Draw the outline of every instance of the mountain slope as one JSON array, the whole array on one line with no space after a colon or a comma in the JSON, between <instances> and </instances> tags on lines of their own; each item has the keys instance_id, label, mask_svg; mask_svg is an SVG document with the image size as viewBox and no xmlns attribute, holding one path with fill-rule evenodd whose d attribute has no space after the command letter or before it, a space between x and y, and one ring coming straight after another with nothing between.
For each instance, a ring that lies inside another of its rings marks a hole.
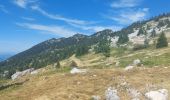
<instances>
[{"instance_id":1,"label":"mountain slope","mask_svg":"<svg viewBox=\"0 0 170 100\"><path fill-rule=\"evenodd\" d=\"M41 43L31 48L12 57L7 60L0 63L0 72L2 73L6 70L10 70L10 75L14 73L15 73L16 70L22 70L27 69L31 67L36 68L44 67L50 64L52 64L60 60L62 60L69 57L73 55L78 47L85 45L86 46L91 47L97 43L105 37L109 37L112 41L111 45L115 46L124 44L143 44L145 40L145 39L149 39L151 42L153 39L151 36L153 30L157 31L156 32L156 35L158 35L163 31L167 31L167 36L169 35L170 23L170 14L164 14L146 21L137 22L119 31L115 32L112 31L107 29L96 33L90 36L89 36L78 34L68 38L62 38L56 39L54 38Z\"/></svg>"}]
</instances>

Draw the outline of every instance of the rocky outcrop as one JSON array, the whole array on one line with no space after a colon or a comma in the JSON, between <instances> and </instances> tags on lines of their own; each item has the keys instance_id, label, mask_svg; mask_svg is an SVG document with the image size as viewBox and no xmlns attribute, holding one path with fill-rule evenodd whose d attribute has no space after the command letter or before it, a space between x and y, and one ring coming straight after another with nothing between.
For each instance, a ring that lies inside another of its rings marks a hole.
<instances>
[{"instance_id":1,"label":"rocky outcrop","mask_svg":"<svg viewBox=\"0 0 170 100\"><path fill-rule=\"evenodd\" d=\"M120 100L120 98L117 94L117 90L111 87L110 87L106 90L105 94L106 100Z\"/></svg>"},{"instance_id":2,"label":"rocky outcrop","mask_svg":"<svg viewBox=\"0 0 170 100\"><path fill-rule=\"evenodd\" d=\"M168 100L168 90L164 89L159 89L161 90L147 92L145 95L145 96L147 99L148 100Z\"/></svg>"},{"instance_id":3,"label":"rocky outcrop","mask_svg":"<svg viewBox=\"0 0 170 100\"><path fill-rule=\"evenodd\" d=\"M92 96L92 100L101 100L101 97L99 96Z\"/></svg>"},{"instance_id":4,"label":"rocky outcrop","mask_svg":"<svg viewBox=\"0 0 170 100\"><path fill-rule=\"evenodd\" d=\"M82 73L86 73L87 71L88 70L84 69L73 68L70 72L71 74Z\"/></svg>"},{"instance_id":5,"label":"rocky outcrop","mask_svg":"<svg viewBox=\"0 0 170 100\"><path fill-rule=\"evenodd\" d=\"M33 71L34 71L34 68L30 68L30 69L25 70L21 72L17 72L11 76L11 79L14 80L23 76L29 74Z\"/></svg>"},{"instance_id":6,"label":"rocky outcrop","mask_svg":"<svg viewBox=\"0 0 170 100\"><path fill-rule=\"evenodd\" d=\"M126 67L125 70L125 71L129 71L133 69L134 67L135 66L130 66L130 65Z\"/></svg>"},{"instance_id":7,"label":"rocky outcrop","mask_svg":"<svg viewBox=\"0 0 170 100\"><path fill-rule=\"evenodd\" d=\"M34 75L39 73L41 69L38 69L33 71L29 74Z\"/></svg>"},{"instance_id":8,"label":"rocky outcrop","mask_svg":"<svg viewBox=\"0 0 170 100\"><path fill-rule=\"evenodd\" d=\"M136 66L141 64L141 61L138 59L137 59L133 61L133 65L135 65Z\"/></svg>"}]
</instances>

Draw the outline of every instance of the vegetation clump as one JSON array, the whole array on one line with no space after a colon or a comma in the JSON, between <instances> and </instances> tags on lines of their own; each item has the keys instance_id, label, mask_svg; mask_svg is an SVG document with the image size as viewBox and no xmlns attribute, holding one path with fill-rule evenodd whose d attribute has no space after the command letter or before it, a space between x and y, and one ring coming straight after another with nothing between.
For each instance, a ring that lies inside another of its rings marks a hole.
<instances>
[{"instance_id":1,"label":"vegetation clump","mask_svg":"<svg viewBox=\"0 0 170 100\"><path fill-rule=\"evenodd\" d=\"M164 33L162 32L159 37L157 41L156 48L159 48L168 47L168 42L166 37Z\"/></svg>"},{"instance_id":2,"label":"vegetation clump","mask_svg":"<svg viewBox=\"0 0 170 100\"><path fill-rule=\"evenodd\" d=\"M95 53L102 53L107 57L111 56L110 55L110 49L111 51L110 46L111 41L106 38L108 37L104 37L103 39L99 41L99 42L94 49Z\"/></svg>"}]
</instances>

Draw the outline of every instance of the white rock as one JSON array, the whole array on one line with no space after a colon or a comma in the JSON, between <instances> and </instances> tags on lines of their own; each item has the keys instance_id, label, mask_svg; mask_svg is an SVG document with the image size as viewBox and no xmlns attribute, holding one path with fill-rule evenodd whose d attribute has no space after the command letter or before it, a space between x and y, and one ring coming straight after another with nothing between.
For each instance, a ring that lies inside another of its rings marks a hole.
<instances>
[{"instance_id":1,"label":"white rock","mask_svg":"<svg viewBox=\"0 0 170 100\"><path fill-rule=\"evenodd\" d=\"M137 65L141 64L141 61L138 59L137 59L133 61L133 65Z\"/></svg>"},{"instance_id":2,"label":"white rock","mask_svg":"<svg viewBox=\"0 0 170 100\"><path fill-rule=\"evenodd\" d=\"M11 76L11 79L14 80L23 76L31 73L34 69L35 68L31 68L26 70L25 70L21 72L17 72Z\"/></svg>"},{"instance_id":3,"label":"white rock","mask_svg":"<svg viewBox=\"0 0 170 100\"><path fill-rule=\"evenodd\" d=\"M164 89L159 89L161 90L147 92L145 95L145 97L149 100L168 100L168 90Z\"/></svg>"},{"instance_id":4,"label":"white rock","mask_svg":"<svg viewBox=\"0 0 170 100\"><path fill-rule=\"evenodd\" d=\"M86 73L87 70L85 69L81 69L73 68L70 72L71 74L82 73Z\"/></svg>"},{"instance_id":5,"label":"white rock","mask_svg":"<svg viewBox=\"0 0 170 100\"><path fill-rule=\"evenodd\" d=\"M92 100L100 100L102 98L99 96L92 96Z\"/></svg>"},{"instance_id":6,"label":"white rock","mask_svg":"<svg viewBox=\"0 0 170 100\"><path fill-rule=\"evenodd\" d=\"M25 70L21 72L23 76L24 75L29 74L33 71L34 71L34 68L30 68L30 69Z\"/></svg>"},{"instance_id":7,"label":"white rock","mask_svg":"<svg viewBox=\"0 0 170 100\"><path fill-rule=\"evenodd\" d=\"M106 90L105 94L106 100L120 100L120 98L117 94L117 90L113 89L115 88L110 87Z\"/></svg>"},{"instance_id":8,"label":"white rock","mask_svg":"<svg viewBox=\"0 0 170 100\"><path fill-rule=\"evenodd\" d=\"M125 70L126 71L132 70L134 67L135 66L130 66L130 65L126 67Z\"/></svg>"},{"instance_id":9,"label":"white rock","mask_svg":"<svg viewBox=\"0 0 170 100\"><path fill-rule=\"evenodd\" d=\"M22 76L22 72L17 72L11 76L11 79L14 80Z\"/></svg>"},{"instance_id":10,"label":"white rock","mask_svg":"<svg viewBox=\"0 0 170 100\"><path fill-rule=\"evenodd\" d=\"M115 66L118 67L120 63L119 61L117 62L116 62Z\"/></svg>"},{"instance_id":11,"label":"white rock","mask_svg":"<svg viewBox=\"0 0 170 100\"><path fill-rule=\"evenodd\" d=\"M96 77L98 75L93 75L93 77Z\"/></svg>"},{"instance_id":12,"label":"white rock","mask_svg":"<svg viewBox=\"0 0 170 100\"><path fill-rule=\"evenodd\" d=\"M30 74L35 75L33 74L38 74L39 72L39 70L35 70L30 73Z\"/></svg>"}]
</instances>

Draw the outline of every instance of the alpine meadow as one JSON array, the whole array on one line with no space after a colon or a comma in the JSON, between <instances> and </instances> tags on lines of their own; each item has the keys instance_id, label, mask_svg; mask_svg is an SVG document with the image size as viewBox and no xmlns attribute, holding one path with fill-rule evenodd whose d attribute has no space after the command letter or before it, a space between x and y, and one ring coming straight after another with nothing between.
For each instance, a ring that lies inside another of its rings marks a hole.
<instances>
[{"instance_id":1,"label":"alpine meadow","mask_svg":"<svg viewBox=\"0 0 170 100\"><path fill-rule=\"evenodd\" d=\"M170 100L170 28L170 1L166 0L159 1L149 0L0 0L0 73L0 100Z\"/></svg>"}]
</instances>

